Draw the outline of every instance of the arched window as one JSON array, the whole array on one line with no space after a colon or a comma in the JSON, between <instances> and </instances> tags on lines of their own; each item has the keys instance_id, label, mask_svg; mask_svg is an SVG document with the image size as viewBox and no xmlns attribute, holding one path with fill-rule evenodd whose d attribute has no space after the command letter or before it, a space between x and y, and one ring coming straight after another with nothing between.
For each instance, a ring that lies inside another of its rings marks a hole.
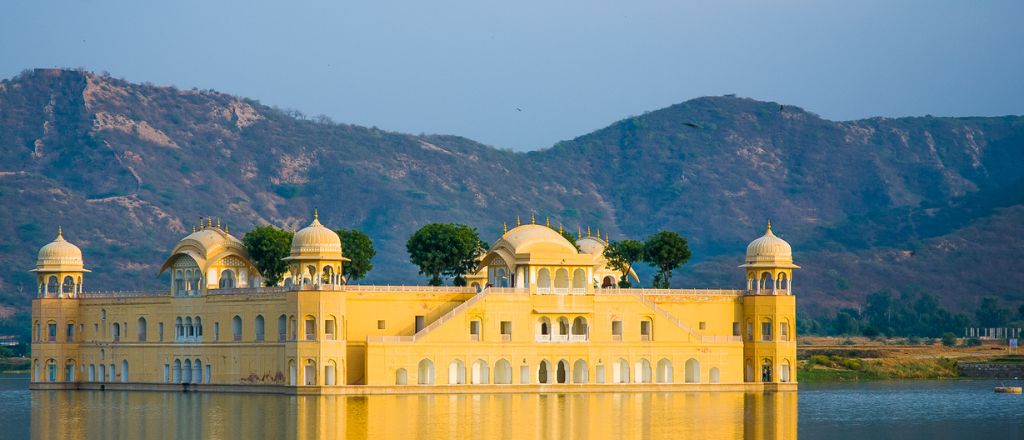
<instances>
[{"instance_id":1,"label":"arched window","mask_svg":"<svg viewBox=\"0 0 1024 440\"><path fill-rule=\"evenodd\" d=\"M686 361L685 366L685 383L700 383L700 367L699 362L695 359L691 358Z\"/></svg>"},{"instance_id":2,"label":"arched window","mask_svg":"<svg viewBox=\"0 0 1024 440\"><path fill-rule=\"evenodd\" d=\"M316 340L317 336L316 322L316 318L312 315L308 315L304 318L305 340L310 341Z\"/></svg>"},{"instance_id":3,"label":"arched window","mask_svg":"<svg viewBox=\"0 0 1024 440\"><path fill-rule=\"evenodd\" d=\"M64 382L75 382L75 361L70 359L66 361L64 376Z\"/></svg>"},{"instance_id":4,"label":"arched window","mask_svg":"<svg viewBox=\"0 0 1024 440\"><path fill-rule=\"evenodd\" d=\"M99 367L98 378L100 382L106 382L107 380L107 373L106 366L103 364L99 364Z\"/></svg>"},{"instance_id":5,"label":"arched window","mask_svg":"<svg viewBox=\"0 0 1024 440\"><path fill-rule=\"evenodd\" d=\"M745 382L754 382L754 369L752 361L749 359L745 359Z\"/></svg>"},{"instance_id":6,"label":"arched window","mask_svg":"<svg viewBox=\"0 0 1024 440\"><path fill-rule=\"evenodd\" d=\"M96 380L96 371L95 364L90 364L88 368L88 381L91 382L95 382Z\"/></svg>"},{"instance_id":7,"label":"arched window","mask_svg":"<svg viewBox=\"0 0 1024 440\"><path fill-rule=\"evenodd\" d=\"M57 276L50 276L48 281L47 288L47 292L49 296L53 297L59 294L59 282Z\"/></svg>"},{"instance_id":8,"label":"arched window","mask_svg":"<svg viewBox=\"0 0 1024 440\"><path fill-rule=\"evenodd\" d=\"M573 378L572 382L576 384L584 384L588 383L588 370L587 363L583 359L579 359L574 363L573 370Z\"/></svg>"},{"instance_id":9,"label":"arched window","mask_svg":"<svg viewBox=\"0 0 1024 440\"><path fill-rule=\"evenodd\" d=\"M196 338L201 340L201 338L203 335L203 331L202 322L200 317L196 316L193 321L194 330L194 334Z\"/></svg>"},{"instance_id":10,"label":"arched window","mask_svg":"<svg viewBox=\"0 0 1024 440\"><path fill-rule=\"evenodd\" d=\"M762 363L761 372L761 382L773 382L773 367L772 362L769 358L764 358Z\"/></svg>"},{"instance_id":11,"label":"arched window","mask_svg":"<svg viewBox=\"0 0 1024 440\"><path fill-rule=\"evenodd\" d=\"M500 359L495 363L494 372L494 384L512 384L512 371L510 362L505 359Z\"/></svg>"},{"instance_id":12,"label":"arched window","mask_svg":"<svg viewBox=\"0 0 1024 440\"><path fill-rule=\"evenodd\" d=\"M181 317L176 317L175 322L175 340L181 340L184 336L185 332L183 324Z\"/></svg>"},{"instance_id":13,"label":"arched window","mask_svg":"<svg viewBox=\"0 0 1024 440\"><path fill-rule=\"evenodd\" d=\"M192 285L191 280L193 275L191 269L186 269L182 278L183 289L186 291L192 290Z\"/></svg>"},{"instance_id":14,"label":"arched window","mask_svg":"<svg viewBox=\"0 0 1024 440\"><path fill-rule=\"evenodd\" d=\"M143 317L139 317L137 322L138 330L137 328L138 336L138 342L145 342L147 339L147 320Z\"/></svg>"},{"instance_id":15,"label":"arched window","mask_svg":"<svg viewBox=\"0 0 1024 440\"><path fill-rule=\"evenodd\" d=\"M423 385L429 385L434 384L434 365L431 359L422 359L418 364L418 376L417 383Z\"/></svg>"},{"instance_id":16,"label":"arched window","mask_svg":"<svg viewBox=\"0 0 1024 440\"><path fill-rule=\"evenodd\" d=\"M562 384L568 383L569 377L569 363L563 359L558 362L556 369L556 379L557 383Z\"/></svg>"},{"instance_id":17,"label":"arched window","mask_svg":"<svg viewBox=\"0 0 1024 440\"><path fill-rule=\"evenodd\" d=\"M241 341L242 337L242 320L240 316L236 315L232 319L232 335L234 341Z\"/></svg>"},{"instance_id":18,"label":"arched window","mask_svg":"<svg viewBox=\"0 0 1024 440\"><path fill-rule=\"evenodd\" d=\"M74 289L74 281L73 277L69 276L65 276L63 282L62 289L62 293L68 294L73 293Z\"/></svg>"},{"instance_id":19,"label":"arched window","mask_svg":"<svg viewBox=\"0 0 1024 440\"><path fill-rule=\"evenodd\" d=\"M641 358L639 362L637 363L636 380L637 383L651 383L652 376L651 365L649 361L645 358Z\"/></svg>"},{"instance_id":20,"label":"arched window","mask_svg":"<svg viewBox=\"0 0 1024 440\"><path fill-rule=\"evenodd\" d=\"M192 291L196 291L200 290L202 275L201 271L195 270L191 281L192 285Z\"/></svg>"},{"instance_id":21,"label":"arched window","mask_svg":"<svg viewBox=\"0 0 1024 440\"><path fill-rule=\"evenodd\" d=\"M720 383L720 372L719 368L715 367L714 367L710 369L709 374L709 379L710 383Z\"/></svg>"},{"instance_id":22,"label":"arched window","mask_svg":"<svg viewBox=\"0 0 1024 440\"><path fill-rule=\"evenodd\" d=\"M653 320L650 318L643 318L640 322L640 335L641 341L649 341L653 340Z\"/></svg>"},{"instance_id":23,"label":"arched window","mask_svg":"<svg viewBox=\"0 0 1024 440\"><path fill-rule=\"evenodd\" d=\"M113 333L113 341L118 343L120 339L121 329L120 323L115 322L112 327Z\"/></svg>"},{"instance_id":24,"label":"arched window","mask_svg":"<svg viewBox=\"0 0 1024 440\"><path fill-rule=\"evenodd\" d=\"M192 383L202 383L202 363L200 359L195 359L193 363L192 378Z\"/></svg>"},{"instance_id":25,"label":"arched window","mask_svg":"<svg viewBox=\"0 0 1024 440\"><path fill-rule=\"evenodd\" d=\"M234 271L226 269L221 272L219 286L221 288L234 288L237 283Z\"/></svg>"},{"instance_id":26,"label":"arched window","mask_svg":"<svg viewBox=\"0 0 1024 440\"><path fill-rule=\"evenodd\" d=\"M255 340L259 342L263 342L265 337L265 326L264 319L262 315L257 315L254 321Z\"/></svg>"},{"instance_id":27,"label":"arched window","mask_svg":"<svg viewBox=\"0 0 1024 440\"><path fill-rule=\"evenodd\" d=\"M567 269L563 268L558 268L555 273L554 283L555 293L558 294L567 294L569 286L569 274Z\"/></svg>"},{"instance_id":28,"label":"arched window","mask_svg":"<svg viewBox=\"0 0 1024 440\"><path fill-rule=\"evenodd\" d=\"M769 272L764 272L761 276L760 289L762 293L766 293L770 292L774 290L774 282L772 276Z\"/></svg>"},{"instance_id":29,"label":"arched window","mask_svg":"<svg viewBox=\"0 0 1024 440\"><path fill-rule=\"evenodd\" d=\"M613 288L616 286L615 282L614 277L610 276L605 276L602 281L601 288Z\"/></svg>"},{"instance_id":30,"label":"arched window","mask_svg":"<svg viewBox=\"0 0 1024 440\"><path fill-rule=\"evenodd\" d=\"M57 382L57 365L55 359L49 359L46 363L46 374L47 382Z\"/></svg>"},{"instance_id":31,"label":"arched window","mask_svg":"<svg viewBox=\"0 0 1024 440\"><path fill-rule=\"evenodd\" d=\"M551 277L549 269L545 268L541 268L538 272L537 279L537 292L540 294L544 294L551 293Z\"/></svg>"},{"instance_id":32,"label":"arched window","mask_svg":"<svg viewBox=\"0 0 1024 440\"><path fill-rule=\"evenodd\" d=\"M305 385L317 385L317 376L316 378L317 370L316 361L312 359L307 359L305 365Z\"/></svg>"},{"instance_id":33,"label":"arched window","mask_svg":"<svg viewBox=\"0 0 1024 440\"><path fill-rule=\"evenodd\" d=\"M396 385L407 385L408 381L408 374L406 368L399 368L396 372Z\"/></svg>"},{"instance_id":34,"label":"arched window","mask_svg":"<svg viewBox=\"0 0 1024 440\"><path fill-rule=\"evenodd\" d=\"M550 341L551 337L551 325L549 317L542 317L538 319L537 334L537 340L543 342Z\"/></svg>"},{"instance_id":35,"label":"arched window","mask_svg":"<svg viewBox=\"0 0 1024 440\"><path fill-rule=\"evenodd\" d=\"M476 384L487 384L490 382L489 377L489 367L486 361L479 359L472 364L471 383Z\"/></svg>"},{"instance_id":36,"label":"arched window","mask_svg":"<svg viewBox=\"0 0 1024 440\"><path fill-rule=\"evenodd\" d=\"M772 341L773 339L772 331L773 325L771 319L767 318L762 319L762 324L761 331L762 341Z\"/></svg>"},{"instance_id":37,"label":"arched window","mask_svg":"<svg viewBox=\"0 0 1024 440\"><path fill-rule=\"evenodd\" d=\"M559 336L568 336L570 328L568 319L564 316L557 319L557 331Z\"/></svg>"},{"instance_id":38,"label":"arched window","mask_svg":"<svg viewBox=\"0 0 1024 440\"><path fill-rule=\"evenodd\" d=\"M788 278L786 273L781 271L778 275L778 283L779 289L784 290L788 290Z\"/></svg>"},{"instance_id":39,"label":"arched window","mask_svg":"<svg viewBox=\"0 0 1024 440\"><path fill-rule=\"evenodd\" d=\"M780 381L785 383L790 382L790 364L788 359L784 359L781 364L780 369Z\"/></svg>"},{"instance_id":40,"label":"arched window","mask_svg":"<svg viewBox=\"0 0 1024 440\"><path fill-rule=\"evenodd\" d=\"M577 341L586 341L587 339L589 328L585 317L579 316L574 319L571 330L572 340Z\"/></svg>"},{"instance_id":41,"label":"arched window","mask_svg":"<svg viewBox=\"0 0 1024 440\"><path fill-rule=\"evenodd\" d=\"M192 374L193 376L193 368L191 359L185 359L182 369L182 378L181 383L192 383L193 379Z\"/></svg>"},{"instance_id":42,"label":"arched window","mask_svg":"<svg viewBox=\"0 0 1024 440\"><path fill-rule=\"evenodd\" d=\"M129 370L128 361L126 360L122 360L121 367L121 383L125 383L129 382Z\"/></svg>"},{"instance_id":43,"label":"arched window","mask_svg":"<svg viewBox=\"0 0 1024 440\"><path fill-rule=\"evenodd\" d=\"M657 368L656 381L659 383L673 383L673 368L671 362L666 357L658 361Z\"/></svg>"},{"instance_id":44,"label":"arched window","mask_svg":"<svg viewBox=\"0 0 1024 440\"><path fill-rule=\"evenodd\" d=\"M296 386L298 382L298 373L296 364L295 360L289 360L289 386Z\"/></svg>"},{"instance_id":45,"label":"arched window","mask_svg":"<svg viewBox=\"0 0 1024 440\"><path fill-rule=\"evenodd\" d=\"M286 340L287 330L287 316L283 314L278 317L278 339L281 343Z\"/></svg>"},{"instance_id":46,"label":"arched window","mask_svg":"<svg viewBox=\"0 0 1024 440\"><path fill-rule=\"evenodd\" d=\"M586 285L587 281L586 277L586 273L582 268L578 268L573 271L572 282L572 294L584 294L586 291Z\"/></svg>"},{"instance_id":47,"label":"arched window","mask_svg":"<svg viewBox=\"0 0 1024 440\"><path fill-rule=\"evenodd\" d=\"M325 321L325 339L330 340L337 340L337 329L336 320L333 315L329 315Z\"/></svg>"},{"instance_id":48,"label":"arched window","mask_svg":"<svg viewBox=\"0 0 1024 440\"><path fill-rule=\"evenodd\" d=\"M111 382L116 382L116 369L115 364L111 363L110 365L109 363L108 374L108 381Z\"/></svg>"},{"instance_id":49,"label":"arched window","mask_svg":"<svg viewBox=\"0 0 1024 440\"><path fill-rule=\"evenodd\" d=\"M552 383L552 378L550 362L546 359L541 361L539 365L538 374L538 383L543 384L548 384Z\"/></svg>"},{"instance_id":50,"label":"arched window","mask_svg":"<svg viewBox=\"0 0 1024 440\"><path fill-rule=\"evenodd\" d=\"M195 335L195 328L191 317L186 317L185 319L183 331L184 331L187 338L193 338Z\"/></svg>"},{"instance_id":51,"label":"arched window","mask_svg":"<svg viewBox=\"0 0 1024 440\"><path fill-rule=\"evenodd\" d=\"M175 292L180 295L184 292L185 288L185 283L183 274L183 270L178 269L174 271L174 284Z\"/></svg>"},{"instance_id":52,"label":"arched window","mask_svg":"<svg viewBox=\"0 0 1024 440\"><path fill-rule=\"evenodd\" d=\"M466 384L466 369L464 363L458 359L454 359L449 365L448 384Z\"/></svg>"},{"instance_id":53,"label":"arched window","mask_svg":"<svg viewBox=\"0 0 1024 440\"><path fill-rule=\"evenodd\" d=\"M630 383L630 369L628 363L625 358L620 358L613 366L613 383Z\"/></svg>"},{"instance_id":54,"label":"arched window","mask_svg":"<svg viewBox=\"0 0 1024 440\"><path fill-rule=\"evenodd\" d=\"M779 336L780 341L790 341L789 334L789 324L786 320L780 323Z\"/></svg>"}]
</instances>

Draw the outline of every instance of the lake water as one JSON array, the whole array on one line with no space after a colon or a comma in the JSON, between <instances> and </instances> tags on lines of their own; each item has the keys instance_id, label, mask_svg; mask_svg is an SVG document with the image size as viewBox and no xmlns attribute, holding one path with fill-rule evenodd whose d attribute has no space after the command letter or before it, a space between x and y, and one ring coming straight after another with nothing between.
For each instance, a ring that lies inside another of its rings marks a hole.
<instances>
[{"instance_id":1,"label":"lake water","mask_svg":"<svg viewBox=\"0 0 1024 440\"><path fill-rule=\"evenodd\" d=\"M636 393L392 396L348 397L339 396L303 397L269 395L143 392L55 391L28 391L28 376L0 376L0 438L194 439L312 438L405 439L430 438L634 438L793 439L907 439L982 438L986 440L1024 438L1024 396L994 394L992 390L1000 381L935 381L813 385L802 385L799 393Z\"/></svg>"}]
</instances>

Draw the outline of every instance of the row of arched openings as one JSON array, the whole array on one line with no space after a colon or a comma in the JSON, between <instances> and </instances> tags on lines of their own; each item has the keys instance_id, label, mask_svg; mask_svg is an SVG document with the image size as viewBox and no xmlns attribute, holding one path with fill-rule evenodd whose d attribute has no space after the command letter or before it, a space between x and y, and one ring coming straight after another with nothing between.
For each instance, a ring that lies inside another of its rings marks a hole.
<instances>
[{"instance_id":1,"label":"row of arched openings","mask_svg":"<svg viewBox=\"0 0 1024 440\"><path fill-rule=\"evenodd\" d=\"M203 384L211 382L212 369L210 363L204 364L199 358L193 359L174 359L173 363L164 365L164 382L173 383L182 383Z\"/></svg>"},{"instance_id":2,"label":"row of arched openings","mask_svg":"<svg viewBox=\"0 0 1024 440\"><path fill-rule=\"evenodd\" d=\"M82 277L78 276L76 282L76 278L70 275L64 276L62 282L56 275L52 275L47 278L45 283L40 281L37 294L41 297L55 297L61 294L78 294L82 292Z\"/></svg>"},{"instance_id":3,"label":"row of arched openings","mask_svg":"<svg viewBox=\"0 0 1024 440\"><path fill-rule=\"evenodd\" d=\"M675 383L673 362L666 358L661 359L653 366L645 357L636 361L631 372L631 366L625 358L620 358L608 366L599 363L595 368L593 383ZM568 360L562 359L554 363L546 359L542 360L534 371L523 359L524 363L519 366L518 383L523 384L535 383L542 384L584 384L591 383L590 372L587 361L578 358L571 366ZM447 384L512 384L514 372L511 363L506 359L500 359L493 364L493 377L492 370L488 363L482 359L478 359L468 366L460 359L454 359L447 365ZM435 384L437 379L433 360L425 358L418 363L416 373L416 384L427 385ZM691 358L684 363L684 383L701 383L701 368L698 360ZM404 368L400 368L395 371L395 384L400 385L409 385L409 372ZM716 366L707 371L709 383L718 383L720 379L720 371Z\"/></svg>"},{"instance_id":4,"label":"row of arched openings","mask_svg":"<svg viewBox=\"0 0 1024 440\"><path fill-rule=\"evenodd\" d=\"M586 271L580 268L573 270L571 280L569 272L566 268L559 268L555 270L554 277L552 280L551 271L547 268L542 268L538 270L536 284L537 288L537 292L541 294L546 293L565 294L570 293L570 285L572 289L571 293L576 294L581 294L585 293L585 289L588 281Z\"/></svg>"}]
</instances>

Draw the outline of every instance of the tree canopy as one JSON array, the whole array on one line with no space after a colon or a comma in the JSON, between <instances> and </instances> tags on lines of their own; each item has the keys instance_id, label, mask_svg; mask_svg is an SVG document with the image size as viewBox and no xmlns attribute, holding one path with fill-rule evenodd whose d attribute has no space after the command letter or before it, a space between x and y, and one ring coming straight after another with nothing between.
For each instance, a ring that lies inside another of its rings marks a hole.
<instances>
[{"instance_id":1,"label":"tree canopy","mask_svg":"<svg viewBox=\"0 0 1024 440\"><path fill-rule=\"evenodd\" d=\"M453 285L465 285L465 274L476 269L477 259L483 251L479 235L475 229L463 224L443 223L432 223L424 226L418 230L411 236L406 245L411 261L419 267L419 273L430 277L429 284L435 286L442 285L442 276L453 278Z\"/></svg>"},{"instance_id":2,"label":"tree canopy","mask_svg":"<svg viewBox=\"0 0 1024 440\"><path fill-rule=\"evenodd\" d=\"M342 264L342 273L346 281L349 282L364 278L368 272L373 269L372 259L376 254L372 241L368 235L356 229L342 229L335 231L341 240L344 256L352 260Z\"/></svg>"},{"instance_id":3,"label":"tree canopy","mask_svg":"<svg viewBox=\"0 0 1024 440\"><path fill-rule=\"evenodd\" d=\"M631 287L629 276L635 263L642 260L644 256L644 243L637 240L629 240L613 241L608 244L603 253L610 266L623 274L618 283L619 287L623 288L627 288Z\"/></svg>"},{"instance_id":4,"label":"tree canopy","mask_svg":"<svg viewBox=\"0 0 1024 440\"><path fill-rule=\"evenodd\" d=\"M671 271L686 263L691 256L687 240L678 233L671 231L661 231L645 239L644 245L644 261L654 266L658 271L654 278L654 288L670 288Z\"/></svg>"},{"instance_id":5,"label":"tree canopy","mask_svg":"<svg viewBox=\"0 0 1024 440\"><path fill-rule=\"evenodd\" d=\"M242 240L251 260L256 266L263 278L266 286L275 286L282 280L282 275L286 273L288 266L284 258L289 256L293 233L285 230L279 229L271 225L266 225L254 228L244 235Z\"/></svg>"}]
</instances>

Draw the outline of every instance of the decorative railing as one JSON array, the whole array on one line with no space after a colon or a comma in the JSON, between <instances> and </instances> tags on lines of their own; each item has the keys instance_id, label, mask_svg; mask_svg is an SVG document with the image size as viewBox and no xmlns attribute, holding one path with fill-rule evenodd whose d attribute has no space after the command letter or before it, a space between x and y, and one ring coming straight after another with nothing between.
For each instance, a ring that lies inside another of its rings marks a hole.
<instances>
[{"instance_id":1,"label":"decorative railing","mask_svg":"<svg viewBox=\"0 0 1024 440\"><path fill-rule=\"evenodd\" d=\"M556 288L558 287L554 288L554 293L558 295L564 295L569 293L569 288Z\"/></svg>"},{"instance_id":2,"label":"decorative railing","mask_svg":"<svg viewBox=\"0 0 1024 440\"><path fill-rule=\"evenodd\" d=\"M486 289L488 294L495 295L529 295L529 289L525 288L491 287Z\"/></svg>"},{"instance_id":3,"label":"decorative railing","mask_svg":"<svg viewBox=\"0 0 1024 440\"><path fill-rule=\"evenodd\" d=\"M613 295L616 294L635 294L648 296L667 295L714 295L737 296L748 294L746 290L724 289L700 289L696 288L678 289L663 289L641 288L615 288L609 288L595 289L595 294Z\"/></svg>"},{"instance_id":4,"label":"decorative railing","mask_svg":"<svg viewBox=\"0 0 1024 440\"><path fill-rule=\"evenodd\" d=\"M551 340L551 335L536 335L535 341L538 342L550 342Z\"/></svg>"},{"instance_id":5,"label":"decorative railing","mask_svg":"<svg viewBox=\"0 0 1024 440\"><path fill-rule=\"evenodd\" d=\"M172 296L170 291L96 291L94 292L84 292L80 294L80 297L84 299L97 298L125 298L148 297L167 297Z\"/></svg>"},{"instance_id":6,"label":"decorative railing","mask_svg":"<svg viewBox=\"0 0 1024 440\"><path fill-rule=\"evenodd\" d=\"M486 288L467 300L463 302L412 336L412 342L428 334L435 329L477 302L490 294L491 288ZM470 288L473 292L475 289Z\"/></svg>"},{"instance_id":7,"label":"decorative railing","mask_svg":"<svg viewBox=\"0 0 1024 440\"><path fill-rule=\"evenodd\" d=\"M570 342L586 342L588 339L588 335L576 335L574 334L569 337Z\"/></svg>"},{"instance_id":8,"label":"decorative railing","mask_svg":"<svg viewBox=\"0 0 1024 440\"><path fill-rule=\"evenodd\" d=\"M443 293L477 293L476 288L467 286L433 286L397 285L393 286L389 285L345 285L341 286L324 286L329 288L321 290L341 290L357 292L420 292ZM306 289L310 291L316 289Z\"/></svg>"},{"instance_id":9,"label":"decorative railing","mask_svg":"<svg viewBox=\"0 0 1024 440\"><path fill-rule=\"evenodd\" d=\"M706 343L725 342L742 342L742 336L702 336L701 341Z\"/></svg>"},{"instance_id":10,"label":"decorative railing","mask_svg":"<svg viewBox=\"0 0 1024 440\"><path fill-rule=\"evenodd\" d=\"M572 288L571 293L575 295L581 295L586 293L586 288Z\"/></svg>"},{"instance_id":11,"label":"decorative railing","mask_svg":"<svg viewBox=\"0 0 1024 440\"><path fill-rule=\"evenodd\" d=\"M552 292L552 288L548 287L538 287L536 290L537 294L551 294Z\"/></svg>"}]
</instances>

